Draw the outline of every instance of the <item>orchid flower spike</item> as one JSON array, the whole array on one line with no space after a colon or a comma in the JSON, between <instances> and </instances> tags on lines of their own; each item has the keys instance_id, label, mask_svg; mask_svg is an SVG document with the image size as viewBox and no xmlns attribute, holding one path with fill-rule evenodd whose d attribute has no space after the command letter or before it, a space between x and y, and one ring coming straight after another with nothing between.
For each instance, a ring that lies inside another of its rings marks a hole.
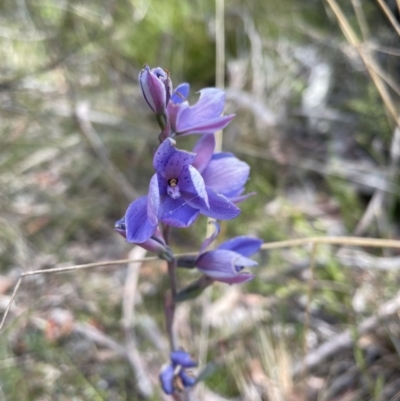
<instances>
[{"instance_id":1,"label":"orchid flower spike","mask_svg":"<svg viewBox=\"0 0 400 401\"><path fill-rule=\"evenodd\" d=\"M187 100L190 88L190 84L183 83L176 88L172 95L166 111L171 130L174 133L178 136L193 134L211 134L226 127L234 117L234 114L226 116L222 116L225 100L225 92L217 88L207 88L200 90L200 97L196 105L190 106Z\"/></svg>"},{"instance_id":2,"label":"orchid flower spike","mask_svg":"<svg viewBox=\"0 0 400 401\"><path fill-rule=\"evenodd\" d=\"M168 72L159 67L151 69L146 65L141 71L139 75L139 81L145 101L156 115L162 116L166 113L166 108L170 99L172 91L172 83Z\"/></svg>"},{"instance_id":3,"label":"orchid flower spike","mask_svg":"<svg viewBox=\"0 0 400 401\"><path fill-rule=\"evenodd\" d=\"M172 351L170 355L170 363L164 366L161 371L159 377L163 390L166 394L170 395L177 391L183 391L184 388L191 387L196 383L196 378L191 375L186 369L196 367L197 363L193 361L189 354L182 350Z\"/></svg>"},{"instance_id":4,"label":"orchid flower spike","mask_svg":"<svg viewBox=\"0 0 400 401\"><path fill-rule=\"evenodd\" d=\"M215 249L210 251L202 252L209 246L211 241L215 238L219 231L218 228L214 234L203 242L200 253L195 262L197 269L214 280L230 284L243 283L249 281L254 278L253 274L247 272L243 272L244 267L252 267L258 264L248 257L260 250L263 241L259 239L246 236L239 236L224 242Z\"/></svg>"}]
</instances>

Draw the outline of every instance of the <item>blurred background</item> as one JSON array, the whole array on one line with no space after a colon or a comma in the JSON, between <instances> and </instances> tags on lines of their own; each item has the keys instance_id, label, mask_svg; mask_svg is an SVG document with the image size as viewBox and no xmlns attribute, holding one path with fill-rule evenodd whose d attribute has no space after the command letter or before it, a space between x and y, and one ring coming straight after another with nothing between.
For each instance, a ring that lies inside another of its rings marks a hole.
<instances>
[{"instance_id":1,"label":"blurred background","mask_svg":"<svg viewBox=\"0 0 400 401\"><path fill-rule=\"evenodd\" d=\"M266 242L309 237L346 235L398 239L400 234L399 174L400 132L396 127L400 91L399 2L378 0L285 0L225 1L223 18L216 18L216 3L211 0L178 1L146 0L1 0L0 13L0 310L4 313L20 273L33 270L143 256L112 229L133 199L147 192L159 130L136 82L143 63L169 70L175 87L184 80L192 85L191 103L197 101L196 91L216 83L216 31L225 31L225 64L226 112L237 116L224 132L223 147L253 167L246 190L258 193L241 205L243 212L238 219L223 224L219 241L238 234L257 235ZM400 324L397 313L400 259L399 250L320 245L314 252L314 268L310 271L310 246L263 251L260 256L255 280L243 286L213 285L198 299L178 305L176 320L181 344L207 367L208 377L198 386L194 399L212 401L235 400L303 401L320 400L398 400L400 396ZM158 370L169 358L165 334L162 295L168 286L163 262L150 262L137 266L118 265L60 274L36 275L24 278L0 339L0 400L110 400L165 399L158 387ZM197 250L206 233L206 219L201 219L189 230L173 230L173 247L180 252ZM178 273L180 287L199 276L194 272ZM179 146L190 150L196 138L183 138Z\"/></svg>"}]
</instances>

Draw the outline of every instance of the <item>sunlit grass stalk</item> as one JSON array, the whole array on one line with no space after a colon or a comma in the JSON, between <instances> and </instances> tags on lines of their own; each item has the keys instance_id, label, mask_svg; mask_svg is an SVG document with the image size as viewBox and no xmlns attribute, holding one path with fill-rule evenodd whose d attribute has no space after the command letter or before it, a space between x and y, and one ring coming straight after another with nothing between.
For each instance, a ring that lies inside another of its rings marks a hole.
<instances>
[{"instance_id":1,"label":"sunlit grass stalk","mask_svg":"<svg viewBox=\"0 0 400 401\"><path fill-rule=\"evenodd\" d=\"M398 116L398 112L396 107L387 88L382 79L377 72L379 69L374 59L371 55L367 47L359 39L353 28L352 28L348 19L343 12L336 0L326 0L338 20L340 28L348 41L357 51L365 65L365 66L371 77L386 107L397 125L399 125ZM381 0L377 1L381 4Z\"/></svg>"}]
</instances>

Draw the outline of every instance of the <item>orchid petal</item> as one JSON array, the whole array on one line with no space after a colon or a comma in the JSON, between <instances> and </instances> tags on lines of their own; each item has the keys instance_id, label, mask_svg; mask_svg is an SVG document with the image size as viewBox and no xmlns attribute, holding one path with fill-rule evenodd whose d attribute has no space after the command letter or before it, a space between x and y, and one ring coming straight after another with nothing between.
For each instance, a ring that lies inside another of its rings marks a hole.
<instances>
[{"instance_id":1,"label":"orchid petal","mask_svg":"<svg viewBox=\"0 0 400 401\"><path fill-rule=\"evenodd\" d=\"M182 112L183 109L189 108L189 103L186 101L182 102L184 103L176 104L172 102L169 102L166 110L167 118L170 125L171 130L176 133L176 123L178 116L178 114Z\"/></svg>"},{"instance_id":2,"label":"orchid petal","mask_svg":"<svg viewBox=\"0 0 400 401\"><path fill-rule=\"evenodd\" d=\"M158 225L158 217L160 206L160 196L159 185L157 177L157 174L154 174L150 181L148 197L147 208L147 216L149 220L152 225Z\"/></svg>"},{"instance_id":3,"label":"orchid petal","mask_svg":"<svg viewBox=\"0 0 400 401\"><path fill-rule=\"evenodd\" d=\"M228 278L223 278L217 279L215 280L229 284L241 284L249 281L253 279L254 277L254 275L250 273L246 272L242 272L244 273L237 274L236 276Z\"/></svg>"},{"instance_id":4,"label":"orchid petal","mask_svg":"<svg viewBox=\"0 0 400 401\"><path fill-rule=\"evenodd\" d=\"M240 214L241 210L229 200L224 196L218 193L213 189L206 186L207 196L208 194L209 209L203 207L199 208L201 213L209 217L214 218L218 220L228 220L232 219L236 217Z\"/></svg>"},{"instance_id":5,"label":"orchid petal","mask_svg":"<svg viewBox=\"0 0 400 401\"><path fill-rule=\"evenodd\" d=\"M144 196L139 198L130 204L128 208L125 216L126 232L126 238L128 242L139 243L145 242L147 240L152 236L156 228L155 225L151 224L147 216L147 209L148 197Z\"/></svg>"},{"instance_id":6,"label":"orchid petal","mask_svg":"<svg viewBox=\"0 0 400 401\"><path fill-rule=\"evenodd\" d=\"M181 194L185 201L191 206L197 208L209 208L208 196L203 179L201 175L193 166L189 165L190 166L184 166L180 175L178 179L179 186Z\"/></svg>"},{"instance_id":7,"label":"orchid petal","mask_svg":"<svg viewBox=\"0 0 400 401\"><path fill-rule=\"evenodd\" d=\"M114 227L114 231L118 232L120 234L125 238L126 238L126 228L125 219L124 217L115 222Z\"/></svg>"},{"instance_id":8,"label":"orchid petal","mask_svg":"<svg viewBox=\"0 0 400 401\"><path fill-rule=\"evenodd\" d=\"M160 145L157 149L153 158L153 166L156 171L162 171L171 156L176 150L175 146L176 142L171 138L166 138Z\"/></svg>"},{"instance_id":9,"label":"orchid petal","mask_svg":"<svg viewBox=\"0 0 400 401\"><path fill-rule=\"evenodd\" d=\"M196 378L189 375L183 370L181 370L179 374L180 377L185 388L188 387L192 387L196 382Z\"/></svg>"},{"instance_id":10,"label":"orchid petal","mask_svg":"<svg viewBox=\"0 0 400 401\"><path fill-rule=\"evenodd\" d=\"M227 196L232 203L236 204L240 203L245 200L252 196L256 195L256 192L252 192L244 195L236 196L227 195Z\"/></svg>"},{"instance_id":11,"label":"orchid petal","mask_svg":"<svg viewBox=\"0 0 400 401\"><path fill-rule=\"evenodd\" d=\"M247 257L259 251L263 242L261 239L244 236L239 236L221 243L217 248L219 250L230 250L238 253L243 256ZM236 266L239 264L235 262Z\"/></svg>"},{"instance_id":12,"label":"orchid petal","mask_svg":"<svg viewBox=\"0 0 400 401\"><path fill-rule=\"evenodd\" d=\"M158 188L160 196L162 196L162 194L166 194L167 192L168 186L168 182L166 178L165 179L161 173L157 173L157 176Z\"/></svg>"},{"instance_id":13,"label":"orchid petal","mask_svg":"<svg viewBox=\"0 0 400 401\"><path fill-rule=\"evenodd\" d=\"M199 91L200 97L197 103L186 110L179 116L179 120L185 121L183 120L203 121L215 118L221 116L224 108L225 98L225 93L223 90L216 88L206 88Z\"/></svg>"},{"instance_id":14,"label":"orchid petal","mask_svg":"<svg viewBox=\"0 0 400 401\"><path fill-rule=\"evenodd\" d=\"M171 351L170 357L172 364L175 366L179 365L185 368L191 368L197 366L197 362L193 360L188 352L181 350Z\"/></svg>"},{"instance_id":15,"label":"orchid petal","mask_svg":"<svg viewBox=\"0 0 400 401\"><path fill-rule=\"evenodd\" d=\"M212 133L227 126L234 116L235 115L220 117L223 111L225 99L225 94L223 90L215 88L207 88L200 91L200 99L195 105L181 109L178 114L176 120L176 132L181 135L192 133Z\"/></svg>"},{"instance_id":16,"label":"orchid petal","mask_svg":"<svg viewBox=\"0 0 400 401\"><path fill-rule=\"evenodd\" d=\"M179 149L175 149L173 153L170 156L168 160L165 165L164 170L160 173L168 180L173 178L178 179L184 166L188 166L192 164L195 159L195 155L194 153Z\"/></svg>"},{"instance_id":17,"label":"orchid petal","mask_svg":"<svg viewBox=\"0 0 400 401\"><path fill-rule=\"evenodd\" d=\"M234 251L225 249L221 249L217 248L217 249L210 251L204 253L200 255L195 265L204 269L223 272L228 273L236 273L235 266L247 266L251 267L257 265L257 262L251 259L241 255Z\"/></svg>"},{"instance_id":18,"label":"orchid petal","mask_svg":"<svg viewBox=\"0 0 400 401\"><path fill-rule=\"evenodd\" d=\"M193 151L196 155L195 159L192 165L201 173L202 173L209 163L213 155L215 149L216 143L214 134L210 134L201 136L195 145Z\"/></svg>"},{"instance_id":19,"label":"orchid petal","mask_svg":"<svg viewBox=\"0 0 400 401\"><path fill-rule=\"evenodd\" d=\"M200 211L196 209L187 204L182 197L175 199L173 199L168 196L167 195L161 205L161 215L160 220L164 223L176 227L188 227L195 221Z\"/></svg>"},{"instance_id":20,"label":"orchid petal","mask_svg":"<svg viewBox=\"0 0 400 401\"><path fill-rule=\"evenodd\" d=\"M187 98L189 95L190 89L190 85L187 83L183 83L177 86L172 95L170 101L175 104L180 104L184 102Z\"/></svg>"},{"instance_id":21,"label":"orchid petal","mask_svg":"<svg viewBox=\"0 0 400 401\"><path fill-rule=\"evenodd\" d=\"M226 196L232 195L233 191L237 196L243 191L245 183L248 179L250 168L248 164L240 160L228 153L217 154L219 153L213 155L212 159L202 174L205 182L207 186Z\"/></svg>"},{"instance_id":22,"label":"orchid petal","mask_svg":"<svg viewBox=\"0 0 400 401\"><path fill-rule=\"evenodd\" d=\"M162 387L165 393L171 395L174 391L173 381L174 377L174 367L170 364L166 366L161 370L159 377L161 384Z\"/></svg>"},{"instance_id":23,"label":"orchid petal","mask_svg":"<svg viewBox=\"0 0 400 401\"><path fill-rule=\"evenodd\" d=\"M224 129L231 121L236 115L232 114L231 115L218 117L213 119L205 120L192 120L184 126L179 126L177 121L175 130L178 136L183 136L193 134L211 134L217 131ZM178 120L182 112L179 112L176 120ZM184 110L188 110L188 108Z\"/></svg>"}]
</instances>

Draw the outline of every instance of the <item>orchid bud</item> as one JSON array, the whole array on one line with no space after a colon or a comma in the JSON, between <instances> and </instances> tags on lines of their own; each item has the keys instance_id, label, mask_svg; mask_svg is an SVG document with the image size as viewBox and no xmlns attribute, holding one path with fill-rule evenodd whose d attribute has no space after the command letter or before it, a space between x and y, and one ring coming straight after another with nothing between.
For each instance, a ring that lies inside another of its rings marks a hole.
<instances>
[{"instance_id":1,"label":"orchid bud","mask_svg":"<svg viewBox=\"0 0 400 401\"><path fill-rule=\"evenodd\" d=\"M166 108L172 93L172 83L169 76L169 72L165 71L159 67L151 69L146 65L141 71L139 75L139 80L143 95L148 105L156 115L165 117Z\"/></svg>"}]
</instances>

